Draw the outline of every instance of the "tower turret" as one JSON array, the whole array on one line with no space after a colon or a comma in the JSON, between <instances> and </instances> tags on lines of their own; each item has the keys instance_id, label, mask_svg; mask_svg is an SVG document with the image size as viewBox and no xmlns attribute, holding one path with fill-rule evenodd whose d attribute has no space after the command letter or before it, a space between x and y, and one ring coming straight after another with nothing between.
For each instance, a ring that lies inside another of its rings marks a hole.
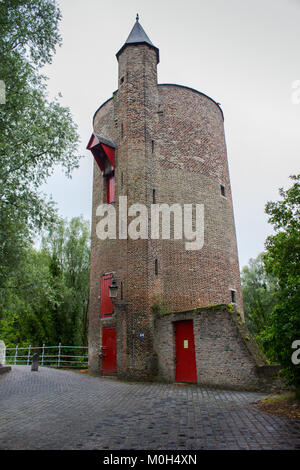
<instances>
[{"instance_id":1,"label":"tower turret","mask_svg":"<svg viewBox=\"0 0 300 470\"><path fill-rule=\"evenodd\" d=\"M147 45L155 50L157 58L157 63L159 63L159 49L155 46L153 44L145 32L143 28L139 22L139 16L137 13L136 20L136 21L128 37L121 49L116 53L117 59L121 53L126 47L130 45L143 44L147 44Z\"/></svg>"},{"instance_id":2,"label":"tower turret","mask_svg":"<svg viewBox=\"0 0 300 470\"><path fill-rule=\"evenodd\" d=\"M119 87L114 99L117 110L118 136L117 143L118 153L118 160L116 168L117 181L122 181L116 191L116 195L127 197L128 208L136 204L141 204L148 208L150 207L153 184L153 143L157 132L158 120L158 104L157 67L159 56L158 50L152 43L140 24L138 16L127 40L117 54L119 69ZM129 237L123 247L122 254L123 264L126 259L126 274L124 271L124 296L126 293L126 312L123 316L120 332L123 344L126 340L127 374L147 376L152 366L153 344L153 327L151 314L149 272L149 252L151 248L151 240L143 238L134 240ZM119 208L118 198L115 203L117 212ZM135 218L129 215L128 222ZM143 333L143 340L139 338Z\"/></svg>"}]
</instances>

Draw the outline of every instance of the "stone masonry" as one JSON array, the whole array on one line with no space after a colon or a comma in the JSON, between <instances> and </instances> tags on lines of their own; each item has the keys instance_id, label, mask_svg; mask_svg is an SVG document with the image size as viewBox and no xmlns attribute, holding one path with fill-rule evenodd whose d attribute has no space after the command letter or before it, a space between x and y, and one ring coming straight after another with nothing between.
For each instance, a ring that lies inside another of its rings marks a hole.
<instances>
[{"instance_id":1,"label":"stone masonry","mask_svg":"<svg viewBox=\"0 0 300 470\"><path fill-rule=\"evenodd\" d=\"M195 309L190 311L167 314L157 315L155 325L155 348L158 353L160 378L168 382L175 382L175 330L177 321L188 320L193 320L197 373L197 383L206 387L212 386L224 389L263 391L281 390L285 388L283 381L278 376L279 367L275 366L269 366L257 344L252 338L245 324L241 319L241 315L234 310L231 305L217 305L212 307Z\"/></svg>"}]
</instances>

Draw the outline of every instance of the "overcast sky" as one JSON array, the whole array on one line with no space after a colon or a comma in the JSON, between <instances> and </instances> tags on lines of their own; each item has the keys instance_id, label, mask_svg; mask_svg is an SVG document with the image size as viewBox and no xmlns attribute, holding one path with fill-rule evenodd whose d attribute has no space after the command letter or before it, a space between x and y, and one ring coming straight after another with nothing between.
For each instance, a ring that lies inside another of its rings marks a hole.
<instances>
[{"instance_id":1,"label":"overcast sky","mask_svg":"<svg viewBox=\"0 0 300 470\"><path fill-rule=\"evenodd\" d=\"M241 267L263 250L266 236L273 233L263 209L267 201L279 199L278 187L289 187L289 175L299 173L300 149L300 105L292 101L293 83L300 79L300 0L67 0L58 0L63 17L60 28L64 44L57 51L52 64L42 70L49 77L48 88L51 97L63 93L62 104L69 107L78 126L81 140L80 152L85 156L69 181L58 168L42 191L52 195L62 217L70 218L81 214L87 219L91 219L92 190L92 157L85 147L92 132L92 118L95 111L117 88L117 61L115 54L125 42L135 22L136 12L140 17L140 22L152 42L160 51L160 63L158 67L158 82L185 85L201 91L220 103L225 117L225 129L240 261Z\"/></svg>"}]
</instances>

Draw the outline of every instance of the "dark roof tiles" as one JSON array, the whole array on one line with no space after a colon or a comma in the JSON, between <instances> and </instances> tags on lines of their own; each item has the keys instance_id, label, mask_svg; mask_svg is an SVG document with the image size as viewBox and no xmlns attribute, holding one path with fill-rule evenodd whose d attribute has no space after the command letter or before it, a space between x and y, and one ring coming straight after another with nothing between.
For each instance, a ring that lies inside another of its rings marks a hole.
<instances>
[{"instance_id":1,"label":"dark roof tiles","mask_svg":"<svg viewBox=\"0 0 300 470\"><path fill-rule=\"evenodd\" d=\"M157 64L159 61L159 49L153 45L153 44L145 32L143 28L140 24L139 22L138 15L135 23L126 41L120 50L116 53L117 59L120 54L126 47L130 45L143 44L147 44L156 51L157 57Z\"/></svg>"}]
</instances>

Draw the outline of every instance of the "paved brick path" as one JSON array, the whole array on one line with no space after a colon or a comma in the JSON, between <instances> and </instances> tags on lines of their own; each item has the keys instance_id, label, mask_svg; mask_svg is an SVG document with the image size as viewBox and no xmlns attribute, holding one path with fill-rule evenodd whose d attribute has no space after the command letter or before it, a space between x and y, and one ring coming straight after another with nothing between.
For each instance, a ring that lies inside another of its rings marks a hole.
<instances>
[{"instance_id":1,"label":"paved brick path","mask_svg":"<svg viewBox=\"0 0 300 470\"><path fill-rule=\"evenodd\" d=\"M300 421L286 419L261 413L250 403L259 399L263 394L205 389L195 386L156 384L131 384L69 371L40 368L38 372L32 372L29 366L12 366L12 372L0 376L0 449L143 449L147 450L244 449L300 449Z\"/></svg>"}]
</instances>

